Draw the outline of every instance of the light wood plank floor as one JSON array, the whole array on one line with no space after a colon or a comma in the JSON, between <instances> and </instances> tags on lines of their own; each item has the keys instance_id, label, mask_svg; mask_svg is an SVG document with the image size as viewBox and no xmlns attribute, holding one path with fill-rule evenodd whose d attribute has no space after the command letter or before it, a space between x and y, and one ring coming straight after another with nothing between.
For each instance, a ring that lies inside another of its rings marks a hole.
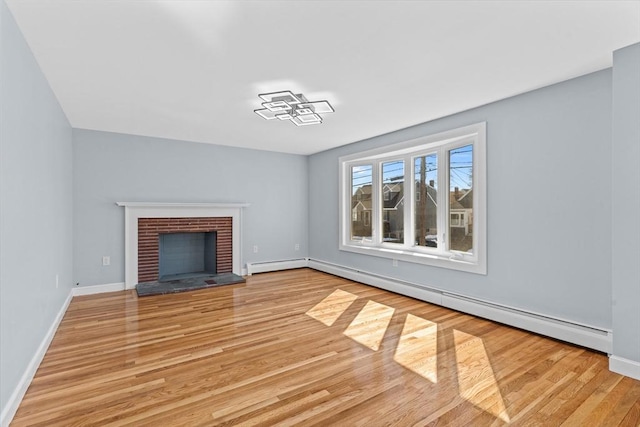
<instances>
[{"instance_id":1,"label":"light wood plank floor","mask_svg":"<svg viewBox=\"0 0 640 427\"><path fill-rule=\"evenodd\" d=\"M504 425L637 426L640 422L640 382L609 372L605 355L308 269L255 275L242 284L172 295L139 298L131 291L74 298L44 359L11 425L71 426L278 425L315 425L326 426L437 425L482 426Z\"/></svg>"}]
</instances>

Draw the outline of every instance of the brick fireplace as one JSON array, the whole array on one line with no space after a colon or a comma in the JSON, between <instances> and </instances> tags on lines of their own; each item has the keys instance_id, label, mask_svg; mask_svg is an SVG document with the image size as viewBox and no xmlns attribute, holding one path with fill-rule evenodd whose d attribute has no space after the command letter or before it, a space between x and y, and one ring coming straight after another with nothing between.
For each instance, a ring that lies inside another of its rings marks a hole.
<instances>
[{"instance_id":1,"label":"brick fireplace","mask_svg":"<svg viewBox=\"0 0 640 427\"><path fill-rule=\"evenodd\" d=\"M160 234L169 233L179 233L216 232L216 273L227 273L232 272L232 217L189 217L185 218L138 218L138 282L157 281L159 278L159 246Z\"/></svg>"},{"instance_id":2,"label":"brick fireplace","mask_svg":"<svg viewBox=\"0 0 640 427\"><path fill-rule=\"evenodd\" d=\"M138 282L157 280L158 271L158 241L160 233L177 232L216 232L216 265L218 273L230 272L243 276L241 253L242 211L250 204L242 203L164 203L142 202L118 202L117 205L125 208L125 261L125 289L134 289Z\"/></svg>"}]
</instances>

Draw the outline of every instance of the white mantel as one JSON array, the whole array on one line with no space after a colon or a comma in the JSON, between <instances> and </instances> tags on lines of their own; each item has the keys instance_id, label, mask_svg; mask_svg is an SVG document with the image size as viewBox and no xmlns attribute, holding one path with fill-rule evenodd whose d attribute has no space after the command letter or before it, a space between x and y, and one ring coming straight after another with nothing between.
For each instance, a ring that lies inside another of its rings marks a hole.
<instances>
[{"instance_id":1,"label":"white mantel","mask_svg":"<svg viewBox=\"0 0 640 427\"><path fill-rule=\"evenodd\" d=\"M241 252L242 209L248 207L249 203L176 203L154 202L116 202L117 205L125 208L125 289L134 289L138 281L138 218L174 218L197 217L232 217L232 259L233 273L241 275L242 271Z\"/></svg>"},{"instance_id":2,"label":"white mantel","mask_svg":"<svg viewBox=\"0 0 640 427\"><path fill-rule=\"evenodd\" d=\"M116 202L117 206L130 207L140 207L163 208L165 207L170 208L237 208L243 208L251 205L247 203L185 203L173 202L169 203L165 202Z\"/></svg>"}]
</instances>

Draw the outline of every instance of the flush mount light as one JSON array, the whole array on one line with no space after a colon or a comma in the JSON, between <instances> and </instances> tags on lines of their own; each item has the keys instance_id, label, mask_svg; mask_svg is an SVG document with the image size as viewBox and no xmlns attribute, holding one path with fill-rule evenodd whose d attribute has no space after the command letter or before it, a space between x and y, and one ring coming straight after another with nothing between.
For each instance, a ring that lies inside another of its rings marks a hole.
<instances>
[{"instance_id":1,"label":"flush mount light","mask_svg":"<svg viewBox=\"0 0 640 427\"><path fill-rule=\"evenodd\" d=\"M322 123L322 118L319 114L332 113L334 110L327 100L310 102L301 94L294 94L290 91L282 91L280 92L267 93L258 95L263 101L262 106L265 108L253 110L255 113L267 120L277 119L282 120L288 120L298 126L312 125Z\"/></svg>"}]
</instances>

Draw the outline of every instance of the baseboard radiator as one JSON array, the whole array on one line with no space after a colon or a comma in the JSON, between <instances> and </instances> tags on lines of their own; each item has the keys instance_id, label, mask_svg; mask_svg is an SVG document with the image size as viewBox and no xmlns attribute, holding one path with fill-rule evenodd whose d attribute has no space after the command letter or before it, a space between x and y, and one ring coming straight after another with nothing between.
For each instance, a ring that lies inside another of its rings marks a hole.
<instances>
[{"instance_id":1,"label":"baseboard radiator","mask_svg":"<svg viewBox=\"0 0 640 427\"><path fill-rule=\"evenodd\" d=\"M301 258L295 259L262 262L248 263L246 265L247 275L249 276L253 275L251 274L291 269L303 268L308 266L308 258Z\"/></svg>"},{"instance_id":2,"label":"baseboard radiator","mask_svg":"<svg viewBox=\"0 0 640 427\"><path fill-rule=\"evenodd\" d=\"M309 259L308 266L310 268L414 298L445 307L519 328L610 354L612 353L612 334L609 330L581 324L516 308L455 294L450 292L392 278L378 275L320 260Z\"/></svg>"}]
</instances>

